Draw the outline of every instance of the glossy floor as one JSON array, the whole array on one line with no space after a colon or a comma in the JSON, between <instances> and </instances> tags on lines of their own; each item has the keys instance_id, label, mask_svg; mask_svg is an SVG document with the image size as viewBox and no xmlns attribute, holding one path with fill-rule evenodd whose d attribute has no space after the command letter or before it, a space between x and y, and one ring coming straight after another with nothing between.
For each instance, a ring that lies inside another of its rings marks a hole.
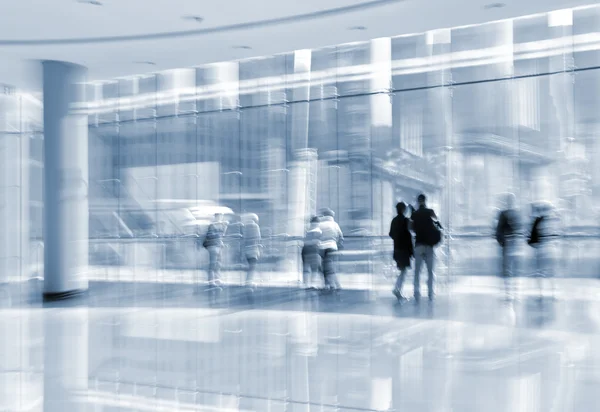
<instances>
[{"instance_id":1,"label":"glossy floor","mask_svg":"<svg viewBox=\"0 0 600 412\"><path fill-rule=\"evenodd\" d=\"M520 289L521 298L507 304L490 289L489 293L471 293L465 284L441 291L433 305L426 302L397 305L389 292L343 291L341 298L290 288L260 288L252 294L236 286L212 291L203 286L156 284L92 283L89 296L47 305L36 300L35 285L6 288L0 315L0 410L95 411L349 411L590 411L596 408L600 379L600 285L588 280L583 290L581 282L564 280L558 282L559 299L538 299L530 289Z\"/></svg>"}]
</instances>

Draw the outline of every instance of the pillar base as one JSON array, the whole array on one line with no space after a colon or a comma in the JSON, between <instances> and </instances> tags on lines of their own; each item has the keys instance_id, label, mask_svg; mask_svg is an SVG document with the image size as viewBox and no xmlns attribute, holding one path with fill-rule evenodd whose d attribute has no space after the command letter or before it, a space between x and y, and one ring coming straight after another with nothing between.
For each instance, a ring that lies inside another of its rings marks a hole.
<instances>
[{"instance_id":1,"label":"pillar base","mask_svg":"<svg viewBox=\"0 0 600 412\"><path fill-rule=\"evenodd\" d=\"M69 291L61 292L43 292L43 302L49 302L69 299L87 294L88 290L86 289L78 289Z\"/></svg>"}]
</instances>

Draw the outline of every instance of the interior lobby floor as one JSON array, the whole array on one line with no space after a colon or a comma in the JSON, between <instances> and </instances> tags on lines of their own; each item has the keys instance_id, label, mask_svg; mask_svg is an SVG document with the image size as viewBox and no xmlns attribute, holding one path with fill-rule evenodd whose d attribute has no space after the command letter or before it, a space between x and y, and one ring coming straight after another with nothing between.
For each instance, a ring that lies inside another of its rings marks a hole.
<instances>
[{"instance_id":1,"label":"interior lobby floor","mask_svg":"<svg viewBox=\"0 0 600 412\"><path fill-rule=\"evenodd\" d=\"M440 289L435 301L397 303L389 290L343 290L339 298L292 287L260 287L252 293L233 284L218 290L205 285L117 282L91 282L89 293L73 299L49 303L41 302L38 282L3 287L0 314L0 410L93 411L394 411L590 411L596 408L600 377L600 282L591 280L556 279L557 299L537 295L533 283L521 283L515 300L506 302L495 288L481 289L482 280L465 279Z\"/></svg>"}]
</instances>

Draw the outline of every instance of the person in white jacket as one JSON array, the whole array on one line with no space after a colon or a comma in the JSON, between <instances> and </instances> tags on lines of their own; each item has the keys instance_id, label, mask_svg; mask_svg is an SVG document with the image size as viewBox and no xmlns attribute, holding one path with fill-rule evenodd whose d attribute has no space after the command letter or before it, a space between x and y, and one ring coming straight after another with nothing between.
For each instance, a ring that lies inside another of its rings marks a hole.
<instances>
[{"instance_id":1,"label":"person in white jacket","mask_svg":"<svg viewBox=\"0 0 600 412\"><path fill-rule=\"evenodd\" d=\"M244 252L248 265L246 280L246 286L250 287L254 287L254 278L257 264L260 256L261 242L261 234L259 224L258 225L259 219L256 214L248 214L246 222L243 227L243 244Z\"/></svg>"},{"instance_id":2,"label":"person in white jacket","mask_svg":"<svg viewBox=\"0 0 600 412\"><path fill-rule=\"evenodd\" d=\"M335 213L330 209L325 209L322 214L324 215L320 218L319 227L321 231L321 237L320 246L323 258L323 270L325 287L338 291L341 287L335 271L334 255L343 244L343 234L338 224L334 219Z\"/></svg>"}]
</instances>

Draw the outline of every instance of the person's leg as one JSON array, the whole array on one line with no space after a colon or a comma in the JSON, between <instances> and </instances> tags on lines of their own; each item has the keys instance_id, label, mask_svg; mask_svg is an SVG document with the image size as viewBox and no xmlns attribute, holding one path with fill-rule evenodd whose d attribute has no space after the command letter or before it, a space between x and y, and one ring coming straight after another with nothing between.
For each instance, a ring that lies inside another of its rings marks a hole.
<instances>
[{"instance_id":1,"label":"person's leg","mask_svg":"<svg viewBox=\"0 0 600 412\"><path fill-rule=\"evenodd\" d=\"M326 261L327 259L326 254L326 250L321 250L320 248L319 252L320 264L319 269L319 273L321 278L323 282L323 287L325 290L328 286L326 267L327 262Z\"/></svg>"},{"instance_id":2,"label":"person's leg","mask_svg":"<svg viewBox=\"0 0 600 412\"><path fill-rule=\"evenodd\" d=\"M537 282L539 297L541 299L543 295L543 286L545 274L544 267L543 245L539 245L534 251L536 260L536 271L535 275L537 278Z\"/></svg>"},{"instance_id":3,"label":"person's leg","mask_svg":"<svg viewBox=\"0 0 600 412\"><path fill-rule=\"evenodd\" d=\"M331 249L327 252L328 260L328 273L327 277L331 287L337 290L341 288L341 286L336 274L335 261L335 251Z\"/></svg>"},{"instance_id":4,"label":"person's leg","mask_svg":"<svg viewBox=\"0 0 600 412\"><path fill-rule=\"evenodd\" d=\"M423 249L424 247L418 244L415 248L415 260L414 283L414 294L415 298L420 298L420 273L424 258Z\"/></svg>"},{"instance_id":5,"label":"person's leg","mask_svg":"<svg viewBox=\"0 0 600 412\"><path fill-rule=\"evenodd\" d=\"M397 278L395 285L395 289L394 289L397 293L398 295L402 296L402 291L403 285L407 271L407 267L402 267L404 268L400 269L400 273Z\"/></svg>"},{"instance_id":6,"label":"person's leg","mask_svg":"<svg viewBox=\"0 0 600 412\"><path fill-rule=\"evenodd\" d=\"M510 299L512 295L512 286L511 288L512 280L512 276L514 269L514 257L513 259L512 241L507 240L504 245L502 249L502 274L504 286L505 298Z\"/></svg>"},{"instance_id":7,"label":"person's leg","mask_svg":"<svg viewBox=\"0 0 600 412\"><path fill-rule=\"evenodd\" d=\"M324 288L327 289L332 285L330 285L329 274L329 251L325 249L322 253L322 270L323 274Z\"/></svg>"},{"instance_id":8,"label":"person's leg","mask_svg":"<svg viewBox=\"0 0 600 412\"><path fill-rule=\"evenodd\" d=\"M304 287L308 287L310 281L311 273L311 262L309 262L308 257L303 248L301 255L303 268L303 285Z\"/></svg>"},{"instance_id":9,"label":"person's leg","mask_svg":"<svg viewBox=\"0 0 600 412\"><path fill-rule=\"evenodd\" d=\"M425 248L425 260L428 272L428 295L429 299L433 299L434 295L434 269L435 253L433 247L429 246Z\"/></svg>"},{"instance_id":10,"label":"person's leg","mask_svg":"<svg viewBox=\"0 0 600 412\"><path fill-rule=\"evenodd\" d=\"M222 252L222 248L220 247L216 247L215 250L215 265L214 276L215 282L220 283L221 281L221 275L220 271L221 267Z\"/></svg>"},{"instance_id":11,"label":"person's leg","mask_svg":"<svg viewBox=\"0 0 600 412\"><path fill-rule=\"evenodd\" d=\"M309 268L310 270L310 280L309 278L310 286L313 288L317 287L318 284L320 284L321 263L321 259L319 253L314 253L311 257Z\"/></svg>"},{"instance_id":12,"label":"person's leg","mask_svg":"<svg viewBox=\"0 0 600 412\"><path fill-rule=\"evenodd\" d=\"M216 258L215 249L214 247L210 247L208 248L209 258L208 279L209 284L210 284L214 283L215 279Z\"/></svg>"},{"instance_id":13,"label":"person's leg","mask_svg":"<svg viewBox=\"0 0 600 412\"><path fill-rule=\"evenodd\" d=\"M247 259L248 263L248 268L246 280L246 284L251 286L254 280L254 276L257 263L257 258L251 257Z\"/></svg>"}]
</instances>

